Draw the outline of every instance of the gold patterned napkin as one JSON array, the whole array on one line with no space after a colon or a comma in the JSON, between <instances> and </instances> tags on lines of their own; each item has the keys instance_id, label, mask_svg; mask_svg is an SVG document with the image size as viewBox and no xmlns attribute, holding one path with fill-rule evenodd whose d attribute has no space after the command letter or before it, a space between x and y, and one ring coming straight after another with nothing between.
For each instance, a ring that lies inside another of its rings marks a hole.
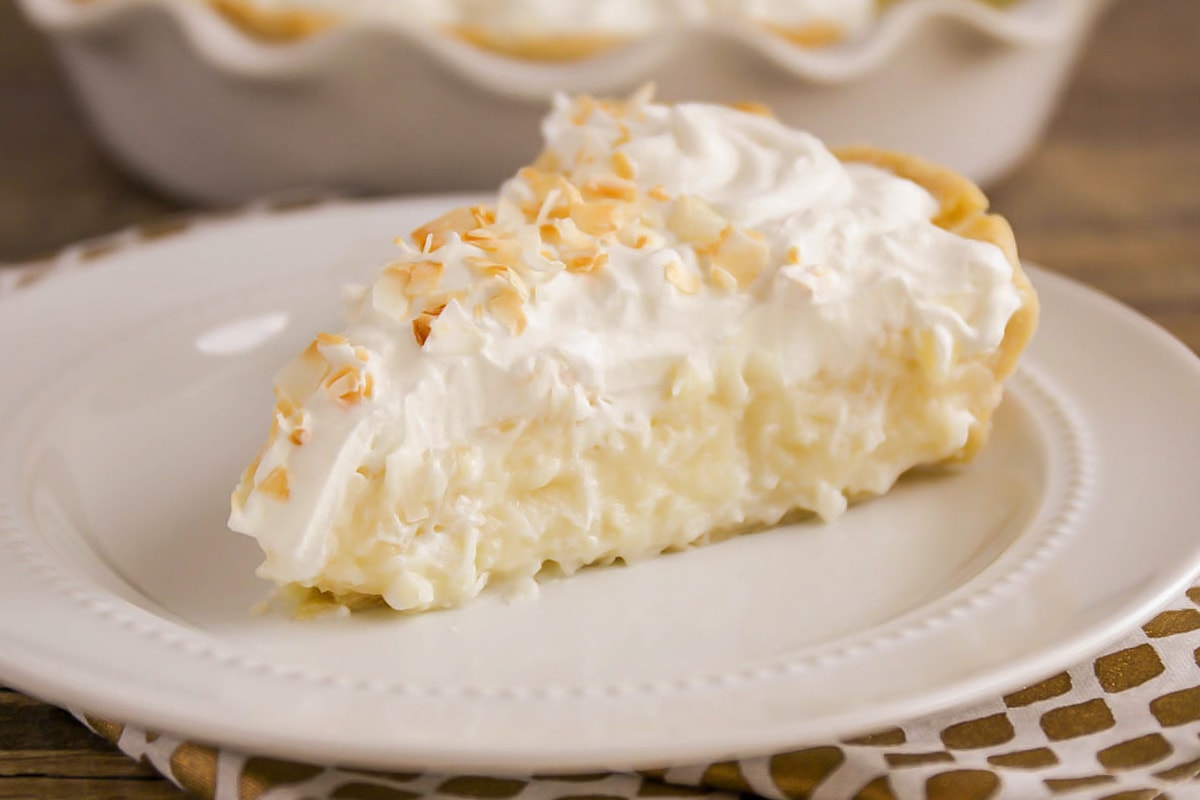
<instances>
[{"instance_id":1,"label":"gold patterned napkin","mask_svg":"<svg viewBox=\"0 0 1200 800\"><path fill-rule=\"evenodd\" d=\"M636 773L506 778L482 776L376 772L275 760L215 749L77 714L92 730L111 741L132 758L146 761L177 785L206 800L415 800L429 797L474 800L615 800L663 797L729 798L747 794L780 800L1022 800L1063 797L1067 800L1188 800L1200 796L1200 584L1098 658L1020 690L966 709L910 722L871 735L835 742L813 743L767 757Z\"/></svg>"}]
</instances>

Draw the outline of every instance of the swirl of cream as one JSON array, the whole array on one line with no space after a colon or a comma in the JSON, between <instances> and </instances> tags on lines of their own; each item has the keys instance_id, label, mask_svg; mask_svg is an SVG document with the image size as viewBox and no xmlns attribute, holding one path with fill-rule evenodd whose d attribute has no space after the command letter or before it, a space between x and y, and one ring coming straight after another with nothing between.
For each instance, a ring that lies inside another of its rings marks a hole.
<instances>
[{"instance_id":1,"label":"swirl of cream","mask_svg":"<svg viewBox=\"0 0 1200 800\"><path fill-rule=\"evenodd\" d=\"M564 98L559 100L557 109L543 126L548 148L563 163L576 164L575 178L586 178L589 168L601 174L609 163L601 155L621 150L631 161L639 188L662 187L672 195L700 195L733 222L750 226L795 213L797 209L841 204L854 189L842 166L815 136L789 129L773 118L747 114L728 107L701 104L645 105L621 123L627 127L623 132L614 118L600 115L584 127L572 123ZM631 138L627 144L618 144L623 137Z\"/></svg>"}]
</instances>

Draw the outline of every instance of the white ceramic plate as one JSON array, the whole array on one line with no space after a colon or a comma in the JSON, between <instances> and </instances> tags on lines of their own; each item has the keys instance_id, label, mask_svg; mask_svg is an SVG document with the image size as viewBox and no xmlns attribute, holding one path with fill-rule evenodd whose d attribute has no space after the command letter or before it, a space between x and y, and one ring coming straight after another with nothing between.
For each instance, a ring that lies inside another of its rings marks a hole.
<instances>
[{"instance_id":1,"label":"white ceramic plate","mask_svg":"<svg viewBox=\"0 0 1200 800\"><path fill-rule=\"evenodd\" d=\"M540 600L514 604L489 596L465 609L409 617L380 613L302 623L248 611L266 590L254 576L256 545L224 529L228 492L264 433L271 401L268 375L318 329L338 327L338 286L389 255L390 240L456 200L436 198L341 205L203 224L166 240L126 241L94 267L65 271L0 302L0 412L0 679L37 695L139 725L261 753L371 766L514 772L661 765L754 754L865 730L1032 682L1091 654L1182 589L1200 564L1195 466L1200 448L1200 368L1194 355L1150 323L1090 290L1041 271L1032 272L1044 302L1044 324L998 414L994 438L979 460L962 470L907 479L890 495L855 508L836 524L791 526L631 567L597 569L544 586Z\"/></svg>"}]
</instances>

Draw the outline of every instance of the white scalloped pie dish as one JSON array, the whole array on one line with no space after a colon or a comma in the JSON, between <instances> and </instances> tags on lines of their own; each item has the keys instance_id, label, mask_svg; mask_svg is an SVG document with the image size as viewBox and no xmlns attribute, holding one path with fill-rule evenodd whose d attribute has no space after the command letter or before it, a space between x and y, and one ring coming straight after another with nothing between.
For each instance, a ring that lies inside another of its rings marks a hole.
<instances>
[{"instance_id":1,"label":"white scalloped pie dish","mask_svg":"<svg viewBox=\"0 0 1200 800\"><path fill-rule=\"evenodd\" d=\"M491 187L531 157L538 121L554 91L624 94L653 79L663 100L760 101L770 105L784 121L836 144L864 142L926 156L986 185L1012 167L1040 136L1089 30L1110 0L1022 0L1001 11L971 0L907 0L888 10L868 33L835 46L805 50L750 24L697 24L663 32L581 61L556 63L522 61L488 52L449 35L372 20L350 21L296 43L274 44L254 39L196 0L18 0L31 20L52 38L100 138L126 167L174 195L220 203L300 188L387 192Z\"/></svg>"},{"instance_id":2,"label":"white scalloped pie dish","mask_svg":"<svg viewBox=\"0 0 1200 800\"><path fill-rule=\"evenodd\" d=\"M260 417L272 402L267 375L338 309L337 287L386 255L391 234L463 201L460 197L329 205L315 210L205 223L174 237L143 242L129 234L94 267L80 248L61 257L59 273L0 300L0 337L15 344L1 355L0 414L0 645L0 680L47 699L146 727L258 753L367 766L517 772L657 766L753 755L870 729L1030 683L1082 659L1145 618L1184 587L1200 566L1194 467L1200 447L1200 363L1186 348L1134 313L1074 283L1034 269L1045 320L997 415L994 437L976 462L958 471L909 477L887 496L858 506L835 524L788 526L625 568L596 569L543 587L540 600L511 604L491 595L464 609L413 616L372 613L306 622L248 611L266 590L254 575L256 545L224 528L230 487L258 438Z\"/></svg>"}]
</instances>

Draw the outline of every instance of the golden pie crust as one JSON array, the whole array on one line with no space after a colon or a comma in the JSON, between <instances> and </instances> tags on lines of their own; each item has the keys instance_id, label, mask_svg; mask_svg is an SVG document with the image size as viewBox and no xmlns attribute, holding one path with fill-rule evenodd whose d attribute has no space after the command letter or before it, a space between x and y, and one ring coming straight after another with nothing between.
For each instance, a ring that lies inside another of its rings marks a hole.
<instances>
[{"instance_id":1,"label":"golden pie crust","mask_svg":"<svg viewBox=\"0 0 1200 800\"><path fill-rule=\"evenodd\" d=\"M1004 217L988 213L989 201L981 189L968 179L951 170L915 156L860 145L831 149L842 162L867 164L884 169L919 185L931 194L939 204L939 214L931 220L935 225L965 238L991 243L1002 251L1012 268L1012 282L1021 300L1021 306L1008 321L1000 347L986 364L998 382L1014 372L1019 357L1036 330L1039 314L1038 298L1022 268L1013 231ZM973 427L967 443L954 460L968 461L986 441L991 411L986 409L986 416L980 416L981 424Z\"/></svg>"}]
</instances>

